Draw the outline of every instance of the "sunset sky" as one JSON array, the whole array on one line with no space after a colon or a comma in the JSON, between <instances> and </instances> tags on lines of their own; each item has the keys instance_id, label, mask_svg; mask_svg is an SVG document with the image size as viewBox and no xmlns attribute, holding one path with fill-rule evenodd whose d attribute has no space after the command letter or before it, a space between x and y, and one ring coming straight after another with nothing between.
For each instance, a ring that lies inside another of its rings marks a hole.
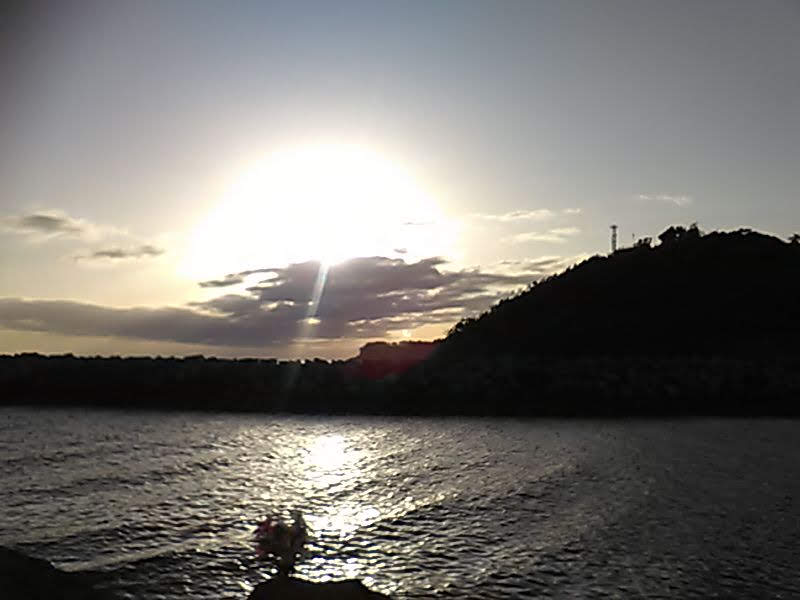
<instances>
[{"instance_id":1,"label":"sunset sky","mask_svg":"<svg viewBox=\"0 0 800 600\"><path fill-rule=\"evenodd\" d=\"M368 340L435 339L464 315L472 315L533 280L609 248L609 224L619 224L621 243L657 234L671 224L696 222L705 230L749 227L785 237L800 229L800 4L796 1L566 1L104 2L35 2L3 14L0 51L0 352L307 357L348 357Z\"/></svg>"}]
</instances>

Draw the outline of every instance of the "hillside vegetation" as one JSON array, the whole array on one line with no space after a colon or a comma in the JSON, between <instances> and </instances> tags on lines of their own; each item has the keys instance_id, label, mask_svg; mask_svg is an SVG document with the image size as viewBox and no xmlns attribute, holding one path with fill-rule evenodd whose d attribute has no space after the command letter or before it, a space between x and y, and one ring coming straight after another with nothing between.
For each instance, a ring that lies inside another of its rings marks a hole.
<instances>
[{"instance_id":1,"label":"hillside vegetation","mask_svg":"<svg viewBox=\"0 0 800 600\"><path fill-rule=\"evenodd\" d=\"M653 248L648 238L608 256L595 256L566 271L532 285L527 291L497 304L478 318L463 320L453 328L438 353L439 359L472 356L510 355L523 356L685 356L708 355L741 356L800 353L800 243L788 243L774 237L747 230L702 234L695 225L689 228L671 227L659 236L661 243Z\"/></svg>"},{"instance_id":2,"label":"hillside vegetation","mask_svg":"<svg viewBox=\"0 0 800 600\"><path fill-rule=\"evenodd\" d=\"M667 228L655 247L648 238L606 257L595 256L563 272L530 286L526 291L502 301L477 318L464 319L455 326L431 358L402 375L396 383L381 387L373 397L384 403L388 412L415 414L641 416L684 415L796 415L800 413L800 240L796 235L788 242L748 230L703 235L696 226Z\"/></svg>"}]
</instances>

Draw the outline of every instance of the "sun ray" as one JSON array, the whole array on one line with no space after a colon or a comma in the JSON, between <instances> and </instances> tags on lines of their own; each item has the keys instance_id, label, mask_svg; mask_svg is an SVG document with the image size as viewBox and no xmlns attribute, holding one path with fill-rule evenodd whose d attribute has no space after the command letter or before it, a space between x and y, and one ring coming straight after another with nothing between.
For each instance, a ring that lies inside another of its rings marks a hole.
<instances>
[{"instance_id":1,"label":"sun ray","mask_svg":"<svg viewBox=\"0 0 800 600\"><path fill-rule=\"evenodd\" d=\"M329 265L325 262L319 262L318 269L305 317L300 323L300 330L296 339L301 344L314 337L313 332L313 328L321 322L316 318L320 302L323 295L326 281L329 269Z\"/></svg>"}]
</instances>

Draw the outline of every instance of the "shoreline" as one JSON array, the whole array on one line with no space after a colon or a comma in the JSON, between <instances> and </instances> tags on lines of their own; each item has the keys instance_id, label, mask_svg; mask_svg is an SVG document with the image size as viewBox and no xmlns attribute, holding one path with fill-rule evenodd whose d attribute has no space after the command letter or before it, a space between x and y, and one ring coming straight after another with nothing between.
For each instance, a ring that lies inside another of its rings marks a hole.
<instances>
[{"instance_id":1,"label":"shoreline","mask_svg":"<svg viewBox=\"0 0 800 600\"><path fill-rule=\"evenodd\" d=\"M18 355L0 357L0 376L5 392L1 405L57 407L61 406L152 410L331 416L501 417L655 418L701 416L734 417L800 417L800 355L744 357L704 356L666 357L616 357L606 356L571 358L505 356L466 359L442 364L435 358L421 363L402 374L375 380L351 375L340 364L321 361L282 364L270 361L86 358L67 356Z\"/></svg>"}]
</instances>

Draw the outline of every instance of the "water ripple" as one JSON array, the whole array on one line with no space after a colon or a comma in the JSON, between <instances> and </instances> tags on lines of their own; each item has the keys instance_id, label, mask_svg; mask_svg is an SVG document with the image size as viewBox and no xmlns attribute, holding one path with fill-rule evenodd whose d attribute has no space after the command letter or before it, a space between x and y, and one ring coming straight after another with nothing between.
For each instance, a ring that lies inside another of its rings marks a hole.
<instances>
[{"instance_id":1,"label":"water ripple","mask_svg":"<svg viewBox=\"0 0 800 600\"><path fill-rule=\"evenodd\" d=\"M66 569L105 571L107 585L128 598L242 598L270 572L252 554L251 533L255 523L268 512L301 509L313 532L307 559L299 565L300 575L315 581L352 576L397 598L682 597L800 597L800 578L795 567L798 518L800 447L795 442L795 423L784 421L724 421L600 422L306 418L90 411L1 409L0 414L0 481L0 542L49 559Z\"/></svg>"}]
</instances>

